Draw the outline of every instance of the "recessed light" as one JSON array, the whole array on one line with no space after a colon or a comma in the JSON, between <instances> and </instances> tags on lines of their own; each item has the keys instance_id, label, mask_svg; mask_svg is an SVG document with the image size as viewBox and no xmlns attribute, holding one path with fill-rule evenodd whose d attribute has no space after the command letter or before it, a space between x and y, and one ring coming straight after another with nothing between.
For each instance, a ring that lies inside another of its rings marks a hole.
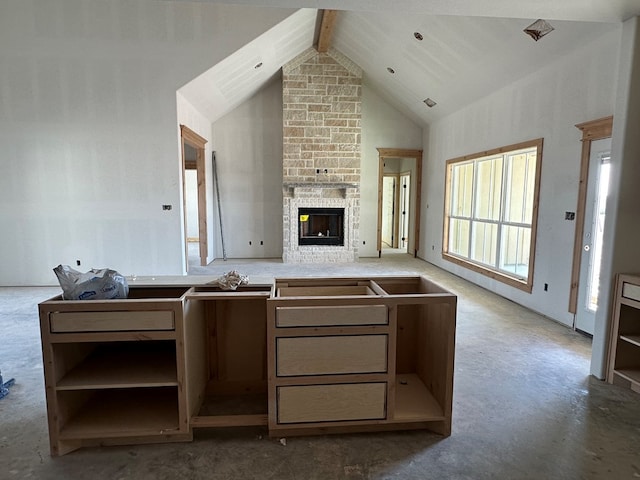
<instances>
[{"instance_id":1,"label":"recessed light","mask_svg":"<svg viewBox=\"0 0 640 480\"><path fill-rule=\"evenodd\" d=\"M433 100L430 98L428 98L423 101L429 108L430 108L434 107L437 103Z\"/></svg>"},{"instance_id":2,"label":"recessed light","mask_svg":"<svg viewBox=\"0 0 640 480\"><path fill-rule=\"evenodd\" d=\"M393 68L389 67L387 67L387 71L391 74L395 74L395 70Z\"/></svg>"},{"instance_id":3,"label":"recessed light","mask_svg":"<svg viewBox=\"0 0 640 480\"><path fill-rule=\"evenodd\" d=\"M422 41L424 37L423 36L421 33L416 31L413 35L417 40Z\"/></svg>"},{"instance_id":4,"label":"recessed light","mask_svg":"<svg viewBox=\"0 0 640 480\"><path fill-rule=\"evenodd\" d=\"M254 67L254 69L258 69L258 68L262 67L263 63L261 62L257 63Z\"/></svg>"},{"instance_id":5,"label":"recessed light","mask_svg":"<svg viewBox=\"0 0 640 480\"><path fill-rule=\"evenodd\" d=\"M536 41L543 37L555 29L549 23L541 19L539 19L523 30L524 32Z\"/></svg>"}]
</instances>

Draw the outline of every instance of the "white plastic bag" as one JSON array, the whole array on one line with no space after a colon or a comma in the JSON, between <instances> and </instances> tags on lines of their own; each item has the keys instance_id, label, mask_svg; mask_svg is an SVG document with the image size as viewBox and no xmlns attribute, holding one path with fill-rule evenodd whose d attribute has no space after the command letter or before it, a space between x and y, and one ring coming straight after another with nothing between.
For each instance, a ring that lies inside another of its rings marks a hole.
<instances>
[{"instance_id":1,"label":"white plastic bag","mask_svg":"<svg viewBox=\"0 0 640 480\"><path fill-rule=\"evenodd\" d=\"M127 298L129 289L126 279L116 271L109 269L93 269L88 272L84 273L77 271L66 265L60 265L53 269L63 291L63 299L68 300L99 300L106 299Z\"/></svg>"}]
</instances>

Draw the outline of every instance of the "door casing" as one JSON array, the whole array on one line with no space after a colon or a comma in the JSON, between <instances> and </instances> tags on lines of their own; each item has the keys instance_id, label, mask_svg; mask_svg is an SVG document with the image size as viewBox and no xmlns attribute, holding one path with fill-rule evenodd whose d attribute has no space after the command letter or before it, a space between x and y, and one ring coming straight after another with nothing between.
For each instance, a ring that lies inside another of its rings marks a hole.
<instances>
[{"instance_id":1,"label":"door casing","mask_svg":"<svg viewBox=\"0 0 640 480\"><path fill-rule=\"evenodd\" d=\"M378 181L378 208L377 231L377 244L378 256L381 257L382 253L382 199L384 168L384 163L385 159L394 158L410 158L415 160L415 173L416 178L414 183L416 192L416 203L414 211L414 230L413 234L414 240L414 249L413 256L417 257L420 235L420 212L421 196L422 174L422 157L423 151L419 150L392 148L377 148L379 156Z\"/></svg>"},{"instance_id":2,"label":"door casing","mask_svg":"<svg viewBox=\"0 0 640 480\"><path fill-rule=\"evenodd\" d=\"M188 238L186 207L186 192L185 171L187 168L185 157L185 143L196 149L197 194L198 216L199 253L201 266L207 266L208 247L207 228L206 201L205 153L205 146L208 141L184 125L180 125L181 137L182 181L183 197L183 208L185 252L185 266L188 271Z\"/></svg>"},{"instance_id":3,"label":"door casing","mask_svg":"<svg viewBox=\"0 0 640 480\"><path fill-rule=\"evenodd\" d=\"M575 315L577 311L577 304L582 252L588 179L591 150L591 142L597 140L608 138L612 136L613 116L609 116L575 125L582 131L582 147L578 199L575 219L576 223L573 253L573 262L571 278L569 302L568 310Z\"/></svg>"}]
</instances>

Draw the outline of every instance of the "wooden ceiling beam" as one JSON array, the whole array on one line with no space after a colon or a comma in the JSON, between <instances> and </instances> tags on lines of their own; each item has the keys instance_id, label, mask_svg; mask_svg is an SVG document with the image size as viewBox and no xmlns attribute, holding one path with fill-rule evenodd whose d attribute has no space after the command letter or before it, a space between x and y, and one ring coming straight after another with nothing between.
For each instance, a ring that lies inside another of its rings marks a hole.
<instances>
[{"instance_id":1,"label":"wooden ceiling beam","mask_svg":"<svg viewBox=\"0 0 640 480\"><path fill-rule=\"evenodd\" d=\"M326 10L322 10L322 17L318 42L316 48L319 53L326 53L331 46L332 38L337 16L337 10Z\"/></svg>"}]
</instances>

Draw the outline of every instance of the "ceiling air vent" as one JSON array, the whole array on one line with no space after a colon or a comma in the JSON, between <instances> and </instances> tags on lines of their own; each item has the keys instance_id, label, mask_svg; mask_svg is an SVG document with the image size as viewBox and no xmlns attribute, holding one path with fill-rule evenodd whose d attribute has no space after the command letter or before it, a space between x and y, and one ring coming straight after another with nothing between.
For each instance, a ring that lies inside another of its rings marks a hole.
<instances>
[{"instance_id":1,"label":"ceiling air vent","mask_svg":"<svg viewBox=\"0 0 640 480\"><path fill-rule=\"evenodd\" d=\"M523 30L524 32L536 41L543 37L555 29L547 21L539 19Z\"/></svg>"},{"instance_id":2,"label":"ceiling air vent","mask_svg":"<svg viewBox=\"0 0 640 480\"><path fill-rule=\"evenodd\" d=\"M423 101L430 109L436 105L436 102L430 98L428 98Z\"/></svg>"}]
</instances>

